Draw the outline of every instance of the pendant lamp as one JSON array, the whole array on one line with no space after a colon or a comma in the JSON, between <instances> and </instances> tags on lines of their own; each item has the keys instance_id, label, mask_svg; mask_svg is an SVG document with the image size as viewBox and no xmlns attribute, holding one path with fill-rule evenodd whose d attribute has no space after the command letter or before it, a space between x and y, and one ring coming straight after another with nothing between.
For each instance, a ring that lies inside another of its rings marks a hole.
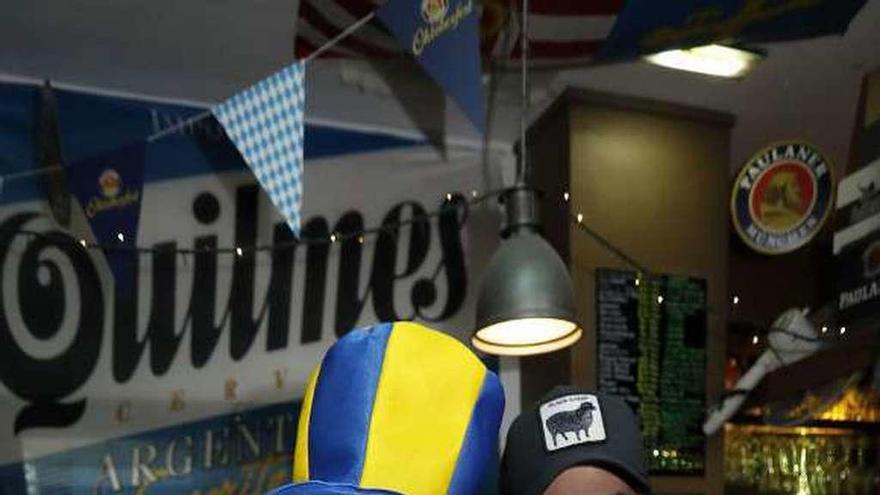
<instances>
[{"instance_id":1,"label":"pendant lamp","mask_svg":"<svg viewBox=\"0 0 880 495\"><path fill-rule=\"evenodd\" d=\"M505 208L506 221L501 233L504 240L490 261L484 276L477 306L477 329L471 341L477 349L490 354L520 356L552 352L572 345L581 337L582 331L576 319L572 284L567 267L550 244L540 235L535 198L537 192L524 186L516 186L500 196Z\"/></svg>"}]
</instances>

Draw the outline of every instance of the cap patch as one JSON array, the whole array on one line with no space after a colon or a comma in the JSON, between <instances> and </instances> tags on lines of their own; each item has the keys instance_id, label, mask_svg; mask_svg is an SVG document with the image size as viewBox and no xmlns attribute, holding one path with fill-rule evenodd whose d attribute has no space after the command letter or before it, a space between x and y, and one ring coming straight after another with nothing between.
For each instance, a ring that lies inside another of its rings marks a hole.
<instances>
[{"instance_id":1,"label":"cap patch","mask_svg":"<svg viewBox=\"0 0 880 495\"><path fill-rule=\"evenodd\" d=\"M541 405L539 410L544 436L546 449L551 452L576 445L603 441L607 438L598 398L594 395L586 394L574 394L557 398Z\"/></svg>"}]
</instances>

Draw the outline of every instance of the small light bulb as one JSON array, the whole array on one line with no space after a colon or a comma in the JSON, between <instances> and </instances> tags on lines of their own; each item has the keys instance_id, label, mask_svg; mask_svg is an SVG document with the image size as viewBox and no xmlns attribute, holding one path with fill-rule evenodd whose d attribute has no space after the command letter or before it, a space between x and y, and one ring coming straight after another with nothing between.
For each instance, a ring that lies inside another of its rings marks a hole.
<instances>
[{"instance_id":1,"label":"small light bulb","mask_svg":"<svg viewBox=\"0 0 880 495\"><path fill-rule=\"evenodd\" d=\"M758 335L754 335L752 339L752 343L753 345L757 345L759 341L759 339Z\"/></svg>"},{"instance_id":2,"label":"small light bulb","mask_svg":"<svg viewBox=\"0 0 880 495\"><path fill-rule=\"evenodd\" d=\"M330 235L330 241L331 243L335 243L337 241L337 237L336 233L334 233Z\"/></svg>"},{"instance_id":3,"label":"small light bulb","mask_svg":"<svg viewBox=\"0 0 880 495\"><path fill-rule=\"evenodd\" d=\"M732 301L734 305L738 305L739 301L739 297L735 295L734 294Z\"/></svg>"},{"instance_id":4,"label":"small light bulb","mask_svg":"<svg viewBox=\"0 0 880 495\"><path fill-rule=\"evenodd\" d=\"M124 234L120 232L118 233L117 234L117 238L119 242L124 242L125 238Z\"/></svg>"},{"instance_id":5,"label":"small light bulb","mask_svg":"<svg viewBox=\"0 0 880 495\"><path fill-rule=\"evenodd\" d=\"M577 221L578 224L582 223L583 219L583 215L582 213L578 213L576 217Z\"/></svg>"},{"instance_id":6,"label":"small light bulb","mask_svg":"<svg viewBox=\"0 0 880 495\"><path fill-rule=\"evenodd\" d=\"M565 191L563 194L563 198L566 203L569 202L570 198L570 195L568 191Z\"/></svg>"},{"instance_id":7,"label":"small light bulb","mask_svg":"<svg viewBox=\"0 0 880 495\"><path fill-rule=\"evenodd\" d=\"M827 333L828 329L829 328L825 325L824 324L821 328L821 332L824 334Z\"/></svg>"},{"instance_id":8,"label":"small light bulb","mask_svg":"<svg viewBox=\"0 0 880 495\"><path fill-rule=\"evenodd\" d=\"M243 251L241 247L236 247L235 250L236 255L240 257L241 256L243 255Z\"/></svg>"},{"instance_id":9,"label":"small light bulb","mask_svg":"<svg viewBox=\"0 0 880 495\"><path fill-rule=\"evenodd\" d=\"M655 457L659 457L660 455L660 454L659 450L655 449L653 451L653 456Z\"/></svg>"},{"instance_id":10,"label":"small light bulb","mask_svg":"<svg viewBox=\"0 0 880 495\"><path fill-rule=\"evenodd\" d=\"M79 242L82 247L85 248L87 247L87 243L85 239L80 239Z\"/></svg>"},{"instance_id":11,"label":"small light bulb","mask_svg":"<svg viewBox=\"0 0 880 495\"><path fill-rule=\"evenodd\" d=\"M845 326L841 326L843 327L840 327L840 333L841 335L845 334L847 330Z\"/></svg>"},{"instance_id":12,"label":"small light bulb","mask_svg":"<svg viewBox=\"0 0 880 495\"><path fill-rule=\"evenodd\" d=\"M446 201L448 202L452 200L452 195L451 193L447 193L446 196Z\"/></svg>"},{"instance_id":13,"label":"small light bulb","mask_svg":"<svg viewBox=\"0 0 880 495\"><path fill-rule=\"evenodd\" d=\"M663 296L658 294L657 299L658 304L662 304L664 300Z\"/></svg>"},{"instance_id":14,"label":"small light bulb","mask_svg":"<svg viewBox=\"0 0 880 495\"><path fill-rule=\"evenodd\" d=\"M358 243L360 244L364 244L365 240L364 236L362 235L361 234L358 238Z\"/></svg>"},{"instance_id":15,"label":"small light bulb","mask_svg":"<svg viewBox=\"0 0 880 495\"><path fill-rule=\"evenodd\" d=\"M634 283L636 287L639 287L640 285L640 279L638 278L636 278Z\"/></svg>"},{"instance_id":16,"label":"small light bulb","mask_svg":"<svg viewBox=\"0 0 880 495\"><path fill-rule=\"evenodd\" d=\"M471 196L474 198L476 198L478 195L479 194L477 190L475 190L475 189L471 191Z\"/></svg>"}]
</instances>

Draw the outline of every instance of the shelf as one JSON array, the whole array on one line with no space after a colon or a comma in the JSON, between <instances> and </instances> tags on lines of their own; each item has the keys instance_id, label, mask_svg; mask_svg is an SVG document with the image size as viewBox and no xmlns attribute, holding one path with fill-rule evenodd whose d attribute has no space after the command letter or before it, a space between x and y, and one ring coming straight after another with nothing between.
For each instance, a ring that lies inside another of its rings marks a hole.
<instances>
[{"instance_id":1,"label":"shelf","mask_svg":"<svg viewBox=\"0 0 880 495\"><path fill-rule=\"evenodd\" d=\"M782 432L785 430L796 430L802 428L814 428L844 430L849 430L872 434L880 434L880 423L876 422L845 421L819 420L810 421L801 425L793 426L775 426L764 423L762 418L754 416L744 415L737 415L728 422L731 424L741 426L748 426L765 427Z\"/></svg>"}]
</instances>

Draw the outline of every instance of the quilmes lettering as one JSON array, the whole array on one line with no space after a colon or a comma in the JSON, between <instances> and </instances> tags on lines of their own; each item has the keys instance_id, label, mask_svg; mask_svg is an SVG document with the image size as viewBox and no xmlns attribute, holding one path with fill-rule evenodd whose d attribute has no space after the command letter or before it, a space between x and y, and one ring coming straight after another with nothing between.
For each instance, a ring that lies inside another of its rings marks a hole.
<instances>
[{"instance_id":1,"label":"quilmes lettering","mask_svg":"<svg viewBox=\"0 0 880 495\"><path fill-rule=\"evenodd\" d=\"M165 375L175 361L182 339L190 339L189 366L197 370L207 364L225 332L229 332L229 356L239 362L254 349L258 333L265 328L265 352L276 352L323 339L325 298L336 297L332 328L339 337L354 327L369 302L378 321L417 319L430 322L446 320L460 311L466 295L467 279L461 233L465 209L449 209L433 219L416 220L409 229L391 228L406 218L422 218L427 210L419 202L405 201L390 207L381 223L388 227L377 235L367 278L360 280L366 249L356 236L345 237L333 244L293 245L293 235L283 222L273 225L272 238L275 244L292 243L260 256L269 256L268 268L262 260L260 270L268 270L268 277L256 277L257 253L250 249L233 258L227 298L222 302L218 273L218 246L218 235L198 235L185 243L196 248L190 263L180 263L177 239L153 243L153 252L141 256L137 263L150 269L137 274L145 280L127 295L118 293L106 301L93 252L83 249L75 238L63 230L45 230L41 236L23 236L19 233L47 220L39 211L18 211L0 222L0 382L27 404L16 413L14 434L30 428L70 426L79 420L87 408L87 399L70 399L71 394L88 382L101 355L109 352L113 379L122 385L132 379L148 348L149 370L157 377ZM257 241L259 187L250 184L235 190L235 246L255 246ZM330 232L353 233L365 229L363 214L349 209L332 227L324 217L313 217L304 224L303 237L328 237ZM24 346L13 334L14 326L39 340L51 338L63 328L73 333L62 350L48 357ZM395 306L395 286L406 281L410 291L406 313ZM327 290L331 248L339 256L335 294ZM179 290L191 292L182 321L178 321ZM193 270L191 287L181 287L178 278L180 270ZM219 214L196 214L195 221L210 227ZM430 248L437 245L441 254L435 266L428 266ZM301 321L292 321L292 304L301 304ZM209 192L194 195L194 203L206 199L218 202ZM111 319L109 345L103 346L105 323ZM295 277L302 277L302 291L293 292ZM439 295L440 282L445 280L444 301ZM149 297L137 297L141 290L149 291ZM265 286L265 291L257 291L258 280ZM137 322L146 313L146 324Z\"/></svg>"}]
</instances>

